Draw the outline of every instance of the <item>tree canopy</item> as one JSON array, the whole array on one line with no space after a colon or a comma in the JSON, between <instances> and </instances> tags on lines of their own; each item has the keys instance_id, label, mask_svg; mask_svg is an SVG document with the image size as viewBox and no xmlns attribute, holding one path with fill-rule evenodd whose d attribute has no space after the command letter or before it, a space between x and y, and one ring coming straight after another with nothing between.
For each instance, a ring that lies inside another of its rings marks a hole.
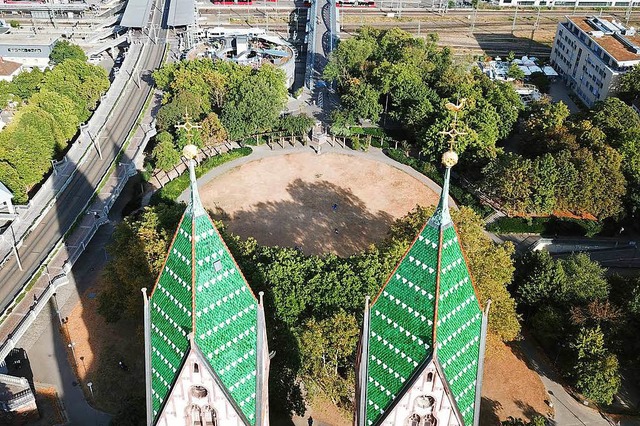
<instances>
[{"instance_id":1,"label":"tree canopy","mask_svg":"<svg viewBox=\"0 0 640 426\"><path fill-rule=\"evenodd\" d=\"M602 267L583 253L574 254L565 259L554 260L547 251L528 252L517 260L512 290L522 311L529 322L533 332L552 355L559 359L563 372L585 396L600 403L609 404L620 385L618 355L637 360L637 339L626 330L639 319L627 303L639 287L630 280L618 278L608 280Z\"/></svg>"},{"instance_id":2,"label":"tree canopy","mask_svg":"<svg viewBox=\"0 0 640 426\"><path fill-rule=\"evenodd\" d=\"M68 59L78 60L83 61L87 61L87 57L83 50L77 45L73 44L66 40L57 41L52 50L49 57L53 64L57 65Z\"/></svg>"},{"instance_id":3,"label":"tree canopy","mask_svg":"<svg viewBox=\"0 0 640 426\"><path fill-rule=\"evenodd\" d=\"M627 133L620 128L620 111L610 117L600 111L596 105L590 120L569 119L569 110L562 102L552 103L548 98L530 104L524 124L523 138L527 144L523 154L506 153L499 156L485 167L483 185L485 191L500 201L507 212L513 214L551 215L555 212L567 212L587 216L592 215L599 219L621 216L623 209L623 202L627 189L625 158L614 145ZM628 152L632 164L637 154ZM628 137L621 144L633 146Z\"/></svg>"},{"instance_id":4,"label":"tree canopy","mask_svg":"<svg viewBox=\"0 0 640 426\"><path fill-rule=\"evenodd\" d=\"M72 138L76 135L80 124L88 119L92 110L96 107L100 97L109 88L109 80L104 69L87 63L70 55L52 69L43 72L36 68L32 71L19 73L11 83L3 84L1 88L5 95L5 100L14 99L22 100L12 121L0 133L0 180L14 193L14 202L21 203L28 201L28 193L47 173L51 167L51 161L55 155L64 151Z\"/></svg>"},{"instance_id":5,"label":"tree canopy","mask_svg":"<svg viewBox=\"0 0 640 426\"><path fill-rule=\"evenodd\" d=\"M186 142L184 135L174 127L183 121L186 111L192 120L201 124L202 129L193 132L194 138L192 142L199 146L217 146L228 140L240 140L262 133L281 130L281 124L287 124L286 120L279 119L287 99L287 92L284 72L276 67L266 64L257 69L230 62L205 59L197 59L165 64L153 73L153 77L158 87L164 91L163 104L157 115L157 124L159 129L173 134L174 149L181 149ZM166 140L157 153L166 153L161 157L167 160L175 158ZM171 168L170 161L163 161L161 169Z\"/></svg>"},{"instance_id":6,"label":"tree canopy","mask_svg":"<svg viewBox=\"0 0 640 426\"><path fill-rule=\"evenodd\" d=\"M360 120L370 120L376 123L384 115L406 130L409 137L430 159L437 159L449 143L439 132L450 127L452 117L443 106L448 102L457 103L459 99L466 98L467 106L459 115L459 128L467 134L460 138L457 148L458 152L469 151L465 161L485 161L495 157L500 150L495 144L510 134L523 105L514 89L508 83L494 82L477 70L469 72L466 67L454 64L450 49L437 47L437 38L434 34L425 39L414 37L401 29L378 30L363 26L355 36L341 42L332 53L324 72L324 78L336 81L341 98L342 108L336 114L332 133L340 134Z\"/></svg>"}]
</instances>

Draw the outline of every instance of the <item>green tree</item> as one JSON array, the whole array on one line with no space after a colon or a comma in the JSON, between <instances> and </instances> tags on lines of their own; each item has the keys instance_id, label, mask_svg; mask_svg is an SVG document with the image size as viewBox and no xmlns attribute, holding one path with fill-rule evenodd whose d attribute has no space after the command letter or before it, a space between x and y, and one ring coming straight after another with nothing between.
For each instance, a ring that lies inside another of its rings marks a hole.
<instances>
[{"instance_id":1,"label":"green tree","mask_svg":"<svg viewBox=\"0 0 640 426\"><path fill-rule=\"evenodd\" d=\"M627 102L631 103L630 102L640 95L640 66L636 65L630 70L623 74L620 78L618 85L616 89L619 96Z\"/></svg>"},{"instance_id":2,"label":"green tree","mask_svg":"<svg viewBox=\"0 0 640 426\"><path fill-rule=\"evenodd\" d=\"M216 146L220 145L226 141L228 137L228 135L216 113L209 113L201 123L202 127L200 131L204 146Z\"/></svg>"},{"instance_id":3,"label":"green tree","mask_svg":"<svg viewBox=\"0 0 640 426\"><path fill-rule=\"evenodd\" d=\"M616 356L608 353L604 345L604 336L600 328L596 327L595 329L582 328L574 341L570 346L576 356L576 361L572 373L575 379L577 389L590 399L602 404L611 404L613 397L620 387L621 381L619 373L619 364Z\"/></svg>"},{"instance_id":4,"label":"green tree","mask_svg":"<svg viewBox=\"0 0 640 426\"><path fill-rule=\"evenodd\" d=\"M272 129L286 103L287 95L284 72L276 67L269 65L265 65L256 70L243 70L241 75L230 82L220 116L221 121L233 139L242 138L267 131Z\"/></svg>"},{"instance_id":5,"label":"green tree","mask_svg":"<svg viewBox=\"0 0 640 426\"><path fill-rule=\"evenodd\" d=\"M92 110L96 107L101 95L109 88L109 81L106 71L101 67L92 65L77 59L67 59L45 74L41 87L50 91L58 93L67 97L73 100L76 106L76 114L82 123L86 121L89 117Z\"/></svg>"},{"instance_id":6,"label":"green tree","mask_svg":"<svg viewBox=\"0 0 640 426\"><path fill-rule=\"evenodd\" d=\"M545 97L538 101L531 102L528 107L528 117L524 124L525 132L532 138L539 139L548 134L547 133L561 128L570 114L568 107L562 102L551 102L550 98Z\"/></svg>"},{"instance_id":7,"label":"green tree","mask_svg":"<svg viewBox=\"0 0 640 426\"><path fill-rule=\"evenodd\" d=\"M12 93L21 99L24 100L28 99L32 94L36 92L44 79L45 75L39 68L34 68L30 71L24 71L15 76L11 82L12 88Z\"/></svg>"},{"instance_id":8,"label":"green tree","mask_svg":"<svg viewBox=\"0 0 640 426\"><path fill-rule=\"evenodd\" d=\"M592 109L590 119L594 125L601 129L607 137L609 144L616 148L620 146L622 141L622 136L627 130L632 129L640 128L640 117L634 110L619 99L614 97L610 97L605 100L597 103Z\"/></svg>"},{"instance_id":9,"label":"green tree","mask_svg":"<svg viewBox=\"0 0 640 426\"><path fill-rule=\"evenodd\" d=\"M343 41L338 46L329 56L329 62L325 68L323 76L328 80L343 80L361 75L363 65L376 49L376 40L374 36L377 32L369 28L364 28L359 31L357 36Z\"/></svg>"},{"instance_id":10,"label":"green tree","mask_svg":"<svg viewBox=\"0 0 640 426\"><path fill-rule=\"evenodd\" d=\"M170 171L180 160L181 155L175 148L172 136L168 132L164 131L156 135L156 145L153 150L152 155L156 163L156 167L166 172Z\"/></svg>"},{"instance_id":11,"label":"green tree","mask_svg":"<svg viewBox=\"0 0 640 426\"><path fill-rule=\"evenodd\" d=\"M186 91L181 91L175 95L171 101L160 108L156 117L158 129L171 132L176 132L176 125L183 123L187 112L192 121L199 122L205 116L206 112L203 102L203 98L193 93Z\"/></svg>"},{"instance_id":12,"label":"green tree","mask_svg":"<svg viewBox=\"0 0 640 426\"><path fill-rule=\"evenodd\" d=\"M373 88L370 84L353 79L348 86L345 93L341 98L343 105L352 115L358 119L369 120L376 123L382 111L382 107L378 101L380 93Z\"/></svg>"},{"instance_id":13,"label":"green tree","mask_svg":"<svg viewBox=\"0 0 640 426\"><path fill-rule=\"evenodd\" d=\"M84 61L87 61L87 57L83 50L77 45L73 44L66 40L58 40L54 46L48 58L54 63L52 64L57 65L64 61L68 59Z\"/></svg>"},{"instance_id":14,"label":"green tree","mask_svg":"<svg viewBox=\"0 0 640 426\"><path fill-rule=\"evenodd\" d=\"M566 285L567 276L561 262L555 262L547 250L536 251L528 252L523 256L519 258L516 264L516 273L514 279L514 293L519 306L531 308L535 308L554 301L562 294Z\"/></svg>"},{"instance_id":15,"label":"green tree","mask_svg":"<svg viewBox=\"0 0 640 426\"><path fill-rule=\"evenodd\" d=\"M504 209L510 213L522 213L531 211L531 202L532 194L535 189L533 186L533 166L531 160L522 157L516 154L508 153L498 157L498 158L487 165L483 171L485 178L483 182L483 187L486 192L490 194L501 202Z\"/></svg>"},{"instance_id":16,"label":"green tree","mask_svg":"<svg viewBox=\"0 0 640 426\"><path fill-rule=\"evenodd\" d=\"M281 116L279 124L279 128L283 130L286 134L300 136L307 134L315 124L316 120L312 117L305 114L301 114L299 115L291 115Z\"/></svg>"},{"instance_id":17,"label":"green tree","mask_svg":"<svg viewBox=\"0 0 640 426\"><path fill-rule=\"evenodd\" d=\"M32 95L29 100L29 105L36 106L52 115L61 131L61 135L65 143L70 140L78 132L78 128L80 121L76 113L76 108L73 100L65 96L49 90L43 87L39 92ZM63 145L58 148L64 148Z\"/></svg>"},{"instance_id":18,"label":"green tree","mask_svg":"<svg viewBox=\"0 0 640 426\"><path fill-rule=\"evenodd\" d=\"M151 288L155 279L159 273L167 253L170 238L174 233L184 207L179 205L170 206L163 204L151 207L147 207L136 217L129 217L116 226L113 236L113 242L109 244L108 249L110 259L104 270L104 290L98 295L98 312L104 317L107 322L116 322L123 317L140 319L142 312L139 297L140 289L144 287Z\"/></svg>"},{"instance_id":19,"label":"green tree","mask_svg":"<svg viewBox=\"0 0 640 426\"><path fill-rule=\"evenodd\" d=\"M535 72L530 75L529 80L530 83L535 85L541 93L548 93L550 89L551 82L547 76L542 72Z\"/></svg>"},{"instance_id":20,"label":"green tree","mask_svg":"<svg viewBox=\"0 0 640 426\"><path fill-rule=\"evenodd\" d=\"M520 81L524 80L525 74L523 70L516 64L512 63L508 69L507 73L507 77Z\"/></svg>"},{"instance_id":21,"label":"green tree","mask_svg":"<svg viewBox=\"0 0 640 426\"><path fill-rule=\"evenodd\" d=\"M351 400L352 386L350 381L353 377L352 373L343 378L339 372L346 371L351 372L353 368L352 362L357 344L359 333L358 324L354 316L343 311L339 311L331 317L320 321L312 319L306 322L299 334L299 346L301 350L302 372L309 389L313 390L313 385L318 387L333 401L343 406L350 404Z\"/></svg>"},{"instance_id":22,"label":"green tree","mask_svg":"<svg viewBox=\"0 0 640 426\"><path fill-rule=\"evenodd\" d=\"M602 300L607 298L609 290L608 282L605 277L606 269L600 266L598 262L591 260L587 254L583 253L573 254L565 260L560 261L563 269L568 279L564 281L564 287L561 293L560 297L566 301L573 304L580 304L595 300Z\"/></svg>"}]
</instances>

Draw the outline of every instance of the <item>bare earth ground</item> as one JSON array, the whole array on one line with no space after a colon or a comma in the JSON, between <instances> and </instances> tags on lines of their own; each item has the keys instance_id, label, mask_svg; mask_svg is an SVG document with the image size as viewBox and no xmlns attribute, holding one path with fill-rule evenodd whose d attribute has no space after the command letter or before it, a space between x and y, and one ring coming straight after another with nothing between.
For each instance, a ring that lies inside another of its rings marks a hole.
<instances>
[{"instance_id":1,"label":"bare earth ground","mask_svg":"<svg viewBox=\"0 0 640 426\"><path fill-rule=\"evenodd\" d=\"M546 415L553 410L544 402L547 397L547 393L538 374L528 366L517 344L507 345L495 339L490 338L488 343L482 387L482 398L480 426L493 426L498 425L509 416L529 420L536 415Z\"/></svg>"},{"instance_id":2,"label":"bare earth ground","mask_svg":"<svg viewBox=\"0 0 640 426\"><path fill-rule=\"evenodd\" d=\"M365 249L370 244L383 238L394 220L405 215L417 205L429 206L437 203L438 196L415 178L391 166L372 160L332 153L319 156L312 153L298 153L263 159L247 163L205 184L200 191L204 205L226 224L230 231L244 238L254 237L261 245L300 246L306 254L319 254L333 252L341 256L346 256ZM332 209L333 203L339 205L335 213Z\"/></svg>"},{"instance_id":3,"label":"bare earth ground","mask_svg":"<svg viewBox=\"0 0 640 426\"><path fill-rule=\"evenodd\" d=\"M95 287L91 287L81 296L81 300L68 317L68 323L64 326L72 337L75 344L75 362L72 353L68 354L80 378L85 394L89 399L92 406L105 412L116 413L121 406L123 400L136 396L144 397L144 354L143 337L138 333L142 331L142 322L136 324L122 320L109 325L97 311L98 302L95 296L99 289L103 279L99 279ZM90 393L86 385L90 380L93 384L94 398L90 399ZM121 370L117 365L121 359L128 368L128 371ZM101 274L102 270L95 273Z\"/></svg>"}]
</instances>

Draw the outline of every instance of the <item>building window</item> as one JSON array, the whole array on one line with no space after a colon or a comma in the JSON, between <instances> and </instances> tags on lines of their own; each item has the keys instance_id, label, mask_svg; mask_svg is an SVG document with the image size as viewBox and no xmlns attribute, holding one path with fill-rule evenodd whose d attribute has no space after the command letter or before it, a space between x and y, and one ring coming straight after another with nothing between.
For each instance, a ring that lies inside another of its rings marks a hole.
<instances>
[{"instance_id":1,"label":"building window","mask_svg":"<svg viewBox=\"0 0 640 426\"><path fill-rule=\"evenodd\" d=\"M220 271L222 268L222 264L221 260L216 260L213 265L216 272Z\"/></svg>"},{"instance_id":2,"label":"building window","mask_svg":"<svg viewBox=\"0 0 640 426\"><path fill-rule=\"evenodd\" d=\"M193 372L195 373L199 373L199 367L198 363L193 363Z\"/></svg>"},{"instance_id":3,"label":"building window","mask_svg":"<svg viewBox=\"0 0 640 426\"><path fill-rule=\"evenodd\" d=\"M421 426L421 417L415 413L411 415L408 420L408 426Z\"/></svg>"},{"instance_id":4,"label":"building window","mask_svg":"<svg viewBox=\"0 0 640 426\"><path fill-rule=\"evenodd\" d=\"M433 380L433 373L431 372L430 371L427 375L427 382L432 382Z\"/></svg>"}]
</instances>

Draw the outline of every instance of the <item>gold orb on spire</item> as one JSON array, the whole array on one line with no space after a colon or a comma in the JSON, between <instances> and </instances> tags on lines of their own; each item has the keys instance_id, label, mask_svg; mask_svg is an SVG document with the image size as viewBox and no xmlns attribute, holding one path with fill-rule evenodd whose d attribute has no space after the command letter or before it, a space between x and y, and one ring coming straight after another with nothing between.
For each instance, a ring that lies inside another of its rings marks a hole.
<instances>
[{"instance_id":1,"label":"gold orb on spire","mask_svg":"<svg viewBox=\"0 0 640 426\"><path fill-rule=\"evenodd\" d=\"M455 151L451 150L450 150L446 152L445 152L442 157L442 163L448 168L450 168L457 164L458 160L458 155Z\"/></svg>"},{"instance_id":2,"label":"gold orb on spire","mask_svg":"<svg viewBox=\"0 0 640 426\"><path fill-rule=\"evenodd\" d=\"M198 150L197 146L193 145L194 144L188 144L190 145L186 145L183 149L183 156L190 160L195 158L197 156Z\"/></svg>"}]
</instances>

